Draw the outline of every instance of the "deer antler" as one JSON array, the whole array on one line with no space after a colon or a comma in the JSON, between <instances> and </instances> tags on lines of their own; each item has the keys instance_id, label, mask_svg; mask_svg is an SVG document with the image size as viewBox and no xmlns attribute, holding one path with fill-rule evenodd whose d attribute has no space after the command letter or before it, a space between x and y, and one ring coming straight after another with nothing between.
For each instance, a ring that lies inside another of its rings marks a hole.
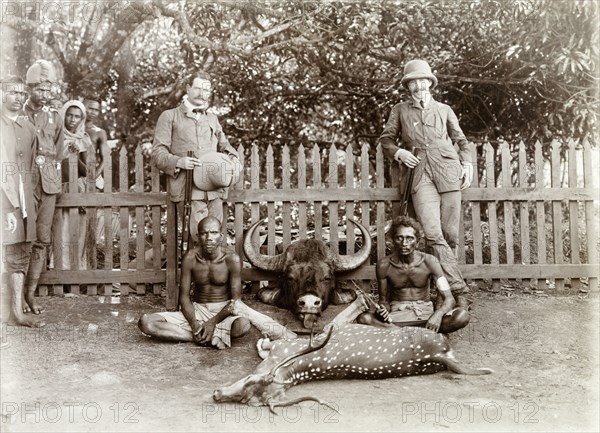
<instances>
[{"instance_id":1,"label":"deer antler","mask_svg":"<svg viewBox=\"0 0 600 433\"><path fill-rule=\"evenodd\" d=\"M274 378L276 375L279 369L285 366L297 358L306 354L308 354L321 349L327 344L331 337L333 330L331 326L324 341L313 347L313 341L312 334L308 346L298 352L287 357L276 365L273 368L269 374L270 377Z\"/></svg>"},{"instance_id":2,"label":"deer antler","mask_svg":"<svg viewBox=\"0 0 600 433\"><path fill-rule=\"evenodd\" d=\"M278 381L274 379L274 374L270 374L270 379L272 383L280 385L288 385L293 383L293 379L292 379L285 381ZM314 322L311 328L309 343L309 347L313 347L314 337L314 332L315 326ZM292 356L288 358L300 356L300 354L293 354ZM281 366L281 364L285 361L282 361L282 362L278 364L277 368ZM318 351L319 348L314 349ZM309 353L311 352L306 352Z\"/></svg>"},{"instance_id":3,"label":"deer antler","mask_svg":"<svg viewBox=\"0 0 600 433\"><path fill-rule=\"evenodd\" d=\"M322 401L315 397L307 396L305 397L301 397L291 400L284 402L273 403L269 402L269 407L271 412L275 414L274 407L284 407L289 406L300 403L306 401L313 401L321 405L325 406L339 414L339 412L336 408L331 405L327 403Z\"/></svg>"}]
</instances>

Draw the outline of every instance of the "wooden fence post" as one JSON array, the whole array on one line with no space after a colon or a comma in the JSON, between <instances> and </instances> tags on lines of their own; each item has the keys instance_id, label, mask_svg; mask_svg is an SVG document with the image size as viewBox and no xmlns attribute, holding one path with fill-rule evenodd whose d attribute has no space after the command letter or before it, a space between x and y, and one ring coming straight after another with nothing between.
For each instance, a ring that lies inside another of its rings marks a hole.
<instances>
[{"instance_id":1,"label":"wooden fence post","mask_svg":"<svg viewBox=\"0 0 600 433\"><path fill-rule=\"evenodd\" d=\"M572 140L568 143L566 166L561 160L560 145L555 139L551 146L550 166L552 170L549 185L544 184L544 162L541 143L536 142L534 154L535 186L530 186L530 173L525 142L520 142L517 154L512 157L508 143L502 142L497 150L486 142L483 171L486 179L474 178L472 187L463 191L464 209L472 208L473 261L465 259L466 241L461 239L460 266L466 278L475 280L492 279L497 284L500 279L536 279L538 289L544 290L547 279L555 279L557 290L563 290L565 277L571 279L573 288L577 291L580 278L588 278L590 288L597 288L597 223L598 187L594 185L591 146L585 141L581 152ZM386 252L385 232L386 212L395 208L399 201L397 166L388 167L380 145L375 150L364 144L361 148L360 163L356 163L352 145L345 146L345 158L338 159L339 150L333 144L323 151L315 144L306 158L307 149L300 144L293 162L287 144L281 150L281 171L275 165L279 160L272 145L260 156L258 145L253 145L247 157L243 146L238 147L244 169L241 178L229 191L228 210L233 207L236 250L243 257L244 228L266 212L269 218L267 229L269 254L276 254L281 229L283 247L289 245L295 235L292 218L297 214L299 238L307 238L308 228L314 229L314 237L319 239L324 225L328 225L331 249L340 250L338 232L341 218L354 218L359 211L362 224L375 234L377 248L372 257L382 258ZM78 207L86 207L90 225L95 226L96 207L103 218L105 261L98 266L92 262L96 256L96 238L87 250L91 270L60 269L62 256L55 252L55 268L45 272L40 281L40 296L47 293L46 285L55 285L54 294L61 294L61 284L70 284L72 293L78 293L79 285L86 284L88 296L96 294L95 284L103 286L102 294L112 295L112 283L121 283L121 295L129 293L126 284L136 285L136 293L146 294L146 284L151 284L153 293L158 294L163 283L167 286L167 309L176 310L178 305L177 268L177 235L176 208L165 192L161 192L157 169L153 166L149 173L144 172L144 157L140 146L135 150L135 167L129 167L127 149L119 150L119 192L112 189L112 159L105 154L104 192L96 192L94 180L89 180L86 194L77 192L77 171L70 172L70 190L57 198L57 210L81 222ZM346 273L340 278L359 280L364 291L371 291L374 274L374 263L367 263L359 270ZM114 267L113 210L117 211L120 222L119 265ZM166 247L167 269L162 271L161 218L164 207L166 211ZM246 281L253 281L256 289L260 280L270 278L263 273L245 268L241 271ZM353 254L356 242L355 231L347 226L345 254ZM134 217L138 235L133 243L129 232L130 208L135 208ZM568 175L568 187L560 184L564 166ZM146 222L152 224L151 241L146 242ZM153 260L145 260L146 247L150 242ZM549 241L553 246L552 262L545 253ZM135 266L128 260L133 248L136 256ZM72 238L78 224L71 224L68 229ZM135 188L129 188L130 175L135 176ZM489 238L483 236L486 222L489 226ZM537 236L536 246L531 245L531 235ZM500 161L499 180L494 171ZM529 216L531 207L535 208L535 218ZM259 232L253 240L258 248ZM577 182L577 176L583 174L583 182ZM145 181L152 186L145 192ZM536 230L529 227L535 220ZM344 181L339 182L342 169ZM568 234L571 241L563 241Z\"/></svg>"}]
</instances>

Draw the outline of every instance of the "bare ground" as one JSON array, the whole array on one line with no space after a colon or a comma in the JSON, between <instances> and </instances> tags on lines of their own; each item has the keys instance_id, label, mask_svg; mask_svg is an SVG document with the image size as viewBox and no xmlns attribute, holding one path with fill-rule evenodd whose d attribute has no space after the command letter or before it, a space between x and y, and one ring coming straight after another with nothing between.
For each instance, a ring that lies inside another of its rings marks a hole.
<instances>
[{"instance_id":1,"label":"bare ground","mask_svg":"<svg viewBox=\"0 0 600 433\"><path fill-rule=\"evenodd\" d=\"M196 347L192 344L173 344L154 341L139 331L136 322L142 313L161 310L165 299L155 296L99 297L45 297L47 327L37 331L6 325L2 326L1 375L2 431L144 431L554 431L598 431L598 352L599 309L598 295L548 297L529 294L492 293L479 290L470 326L450 338L457 358L463 365L493 368L494 374L486 376L464 376L443 372L434 375L373 381L352 380L311 382L289 389L288 397L316 396L336 407L339 413L311 402L278 410L275 416L266 409L212 402L212 393L215 388L232 382L250 373L259 362L255 347L259 333L254 329L226 351ZM289 313L245 299L250 304L294 328L299 327ZM343 307L335 306L327 310L325 320L334 316Z\"/></svg>"}]
</instances>

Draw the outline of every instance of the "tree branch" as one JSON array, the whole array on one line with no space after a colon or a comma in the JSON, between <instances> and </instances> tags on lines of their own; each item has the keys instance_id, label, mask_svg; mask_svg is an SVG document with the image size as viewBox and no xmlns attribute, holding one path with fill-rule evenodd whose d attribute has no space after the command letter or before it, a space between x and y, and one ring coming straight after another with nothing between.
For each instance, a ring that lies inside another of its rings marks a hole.
<instances>
[{"instance_id":1,"label":"tree branch","mask_svg":"<svg viewBox=\"0 0 600 433\"><path fill-rule=\"evenodd\" d=\"M233 41L233 43L238 44L244 44L253 42L257 42L264 39L282 32L286 30L295 25L295 22L287 22L289 23L282 24L274 27L259 34L250 37L238 38Z\"/></svg>"},{"instance_id":2,"label":"tree branch","mask_svg":"<svg viewBox=\"0 0 600 433\"><path fill-rule=\"evenodd\" d=\"M149 98L171 93L174 89L176 84L172 84L170 85L152 89L145 91L142 95L142 99L147 99Z\"/></svg>"},{"instance_id":3,"label":"tree branch","mask_svg":"<svg viewBox=\"0 0 600 433\"><path fill-rule=\"evenodd\" d=\"M171 10L160 0L153 0L152 4L157 7L164 16L171 17L179 24L182 31L190 42L200 47L216 51L228 51L246 58L250 53L243 50L240 50L227 44L216 44L207 39L196 34L188 20L187 17L182 8L177 10Z\"/></svg>"},{"instance_id":4,"label":"tree branch","mask_svg":"<svg viewBox=\"0 0 600 433\"><path fill-rule=\"evenodd\" d=\"M136 10L138 13L134 15L135 19L130 16L126 19L117 20L114 26L107 32L102 41L98 44L96 49L88 55L91 59L89 66L91 71L102 69L102 65L111 65L115 54L119 50L124 43L137 28L142 23L151 15L151 9L147 7L140 8L129 5L132 10Z\"/></svg>"},{"instance_id":5,"label":"tree branch","mask_svg":"<svg viewBox=\"0 0 600 433\"><path fill-rule=\"evenodd\" d=\"M436 76L447 81L455 81L471 83L480 84L505 84L524 85L528 84L526 80L498 80L486 78L479 78L467 77L437 73Z\"/></svg>"},{"instance_id":6,"label":"tree branch","mask_svg":"<svg viewBox=\"0 0 600 433\"><path fill-rule=\"evenodd\" d=\"M56 44L48 44L46 37L43 30L39 26L35 25L28 20L12 16L4 17L2 22L0 22L0 28L4 25L17 31L26 30L34 37L46 45L50 47L55 55L62 64L62 59L64 59L64 56L62 52Z\"/></svg>"},{"instance_id":7,"label":"tree branch","mask_svg":"<svg viewBox=\"0 0 600 433\"><path fill-rule=\"evenodd\" d=\"M244 57L259 54L266 51L269 51L279 46L292 44L299 45L311 45L321 43L327 40L327 38L312 39L308 39L302 36L292 39L275 43L261 48L257 50L250 48L241 48L236 46L259 42L265 39L284 32L289 29L298 25L300 21L305 19L305 16L299 15L291 18L290 21L276 26L253 36L239 37L228 43L215 44L208 39L199 35L195 32L182 8L175 10L171 9L160 0L153 0L153 5L157 7L164 16L171 17L179 24L182 31L190 42L198 46L218 52L225 51ZM318 7L308 15L315 15L323 8ZM338 30L331 34L339 33ZM261 25L256 26L262 29ZM242 4L239 8L244 8ZM235 2L233 5L238 6ZM256 20L253 21L258 24Z\"/></svg>"}]
</instances>

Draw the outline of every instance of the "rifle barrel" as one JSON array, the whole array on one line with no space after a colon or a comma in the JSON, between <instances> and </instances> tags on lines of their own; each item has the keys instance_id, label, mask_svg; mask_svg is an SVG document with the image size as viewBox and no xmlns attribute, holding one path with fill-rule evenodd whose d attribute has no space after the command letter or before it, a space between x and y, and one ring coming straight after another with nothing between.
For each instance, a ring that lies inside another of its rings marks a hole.
<instances>
[{"instance_id":1,"label":"rifle barrel","mask_svg":"<svg viewBox=\"0 0 600 433\"><path fill-rule=\"evenodd\" d=\"M400 212L400 215L408 215L408 203L410 196L414 175L414 169L408 167L408 173L406 173L406 181L402 192Z\"/></svg>"},{"instance_id":2,"label":"rifle barrel","mask_svg":"<svg viewBox=\"0 0 600 433\"><path fill-rule=\"evenodd\" d=\"M193 176L193 170L186 170L185 173L186 179L185 179L184 202L183 211L182 234L180 250L180 256L182 260L184 255L189 249L190 237L189 222L191 210L191 195ZM193 151L189 150L191 151L187 151L187 157L193 157L194 155ZM184 243L186 246L184 249Z\"/></svg>"}]
</instances>

